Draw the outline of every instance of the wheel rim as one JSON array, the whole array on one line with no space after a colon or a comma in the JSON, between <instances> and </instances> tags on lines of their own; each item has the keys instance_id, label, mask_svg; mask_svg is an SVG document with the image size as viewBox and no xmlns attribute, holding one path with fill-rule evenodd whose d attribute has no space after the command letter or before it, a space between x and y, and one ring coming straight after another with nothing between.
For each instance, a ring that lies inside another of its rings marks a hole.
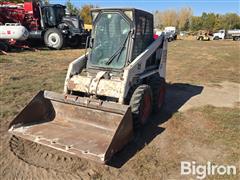
<instances>
[{"instance_id":1,"label":"wheel rim","mask_svg":"<svg viewBox=\"0 0 240 180\"><path fill-rule=\"evenodd\" d=\"M60 40L60 38L58 34L56 33L51 33L48 37L49 45L52 46L57 46L59 44Z\"/></svg>"},{"instance_id":2,"label":"wheel rim","mask_svg":"<svg viewBox=\"0 0 240 180\"><path fill-rule=\"evenodd\" d=\"M151 112L151 98L149 94L145 94L144 96L144 100L142 109L141 118L141 124L145 124Z\"/></svg>"},{"instance_id":3,"label":"wheel rim","mask_svg":"<svg viewBox=\"0 0 240 180\"><path fill-rule=\"evenodd\" d=\"M161 87L159 91L158 104L158 108L159 110L162 106L164 100L165 90L163 87L162 88Z\"/></svg>"}]
</instances>

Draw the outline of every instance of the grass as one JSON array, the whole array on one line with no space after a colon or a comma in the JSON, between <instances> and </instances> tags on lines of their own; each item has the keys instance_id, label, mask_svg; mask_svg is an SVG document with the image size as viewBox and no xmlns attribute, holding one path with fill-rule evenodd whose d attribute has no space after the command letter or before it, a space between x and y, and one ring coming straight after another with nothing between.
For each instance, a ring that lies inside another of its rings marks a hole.
<instances>
[{"instance_id":1,"label":"grass","mask_svg":"<svg viewBox=\"0 0 240 180\"><path fill-rule=\"evenodd\" d=\"M47 89L53 91L62 92L65 77L69 63L78 57L83 54L84 50L72 50L54 51L44 50L37 52L30 52L28 51L16 53L10 53L6 56L0 56L0 75L1 79L0 84L1 101L0 104L1 110L1 114L0 118L6 118L14 116L20 110L22 106L26 105L30 98L34 96L39 90Z\"/></svg>"},{"instance_id":2,"label":"grass","mask_svg":"<svg viewBox=\"0 0 240 180\"><path fill-rule=\"evenodd\" d=\"M240 47L240 43L233 41L208 41L210 42L202 41L186 41L180 40L169 43L168 54L168 59L167 61L168 65L167 74L167 78L169 81L180 82L184 81L194 83L218 83L224 81L228 81L240 83L240 63L239 65L240 53L239 49Z\"/></svg>"},{"instance_id":3,"label":"grass","mask_svg":"<svg viewBox=\"0 0 240 180\"><path fill-rule=\"evenodd\" d=\"M147 178L152 176L152 180L158 177L164 176L168 179L189 179L191 176L180 176L180 161L196 161L197 164L206 165L207 161L217 165L235 165L239 173L240 153L240 114L238 108L218 108L211 106L205 106L203 107L189 110L183 113L177 113L166 123L162 126L166 129L154 142L147 146L140 152L136 156L129 166L132 166L132 170L136 172L138 177L143 177ZM234 175L226 176L215 175L213 176L209 176L205 179L231 179L235 180L239 179L239 175L235 176ZM194 175L191 179L196 179Z\"/></svg>"},{"instance_id":4,"label":"grass","mask_svg":"<svg viewBox=\"0 0 240 180\"><path fill-rule=\"evenodd\" d=\"M232 164L239 165L240 150L240 115L239 108L218 108L211 106L207 106L195 109L191 109L185 112L178 112L174 114L172 118L162 125L166 130L155 138L152 142L139 152L120 169L116 169L110 168L97 173L95 178L104 179L126 179L124 178L134 179L141 177L140 179L150 178L155 179L160 177L164 179L181 179L179 165L181 160L194 160L205 163L208 160L215 163ZM44 50L37 52L28 52L10 53L6 56L0 56L0 95L1 99L0 104L0 123L4 125L6 121L9 122L29 101L39 90L46 89L52 91L62 92L65 76L69 63L84 53L84 50L76 50L70 50L54 51ZM212 41L208 42L180 40L169 43L167 67L167 81L195 84L218 83L225 81L240 83L239 58L240 60L239 42L227 41ZM225 177L215 176L208 179L236 179L239 177Z\"/></svg>"},{"instance_id":5,"label":"grass","mask_svg":"<svg viewBox=\"0 0 240 180\"><path fill-rule=\"evenodd\" d=\"M217 126L211 132L210 136L209 134L209 139L210 143L218 143L225 146L226 147L230 147L232 148L232 152L229 157L228 159L233 162L237 160L240 161L240 151L239 153L240 145L240 139L237 137L240 137L240 112L238 108L234 108L230 109L226 108L215 108L211 106L210 107L206 106L202 111L205 116L207 115L210 122L214 123Z\"/></svg>"}]
</instances>

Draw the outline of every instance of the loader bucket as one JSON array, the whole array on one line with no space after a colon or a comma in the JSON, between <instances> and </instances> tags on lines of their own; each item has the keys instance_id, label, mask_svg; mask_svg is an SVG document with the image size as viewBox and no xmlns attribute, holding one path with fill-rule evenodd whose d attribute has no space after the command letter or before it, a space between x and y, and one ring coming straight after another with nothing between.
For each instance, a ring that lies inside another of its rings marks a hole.
<instances>
[{"instance_id":1,"label":"loader bucket","mask_svg":"<svg viewBox=\"0 0 240 180\"><path fill-rule=\"evenodd\" d=\"M40 91L22 111L11 123L9 128L9 132L22 138L72 154L81 157L97 161L105 164L115 153L123 148L132 138L133 130L131 111L129 106L115 103L97 100L93 100L89 98L80 97L69 95L63 95L48 91Z\"/></svg>"}]
</instances>

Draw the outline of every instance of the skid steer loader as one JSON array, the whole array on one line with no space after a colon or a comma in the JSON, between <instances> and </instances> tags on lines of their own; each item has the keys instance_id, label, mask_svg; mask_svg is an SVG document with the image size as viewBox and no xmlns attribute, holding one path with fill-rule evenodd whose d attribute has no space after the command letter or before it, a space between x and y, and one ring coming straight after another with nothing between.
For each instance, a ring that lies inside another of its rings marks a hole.
<instances>
[{"instance_id":1,"label":"skid steer loader","mask_svg":"<svg viewBox=\"0 0 240 180\"><path fill-rule=\"evenodd\" d=\"M93 28L91 36L88 40L89 48L89 52L70 63L66 77L63 94L47 91L40 91L10 124L9 132L16 136L81 157L104 163L110 160L113 155L124 147L131 139L135 131L140 127L146 124L152 111L159 111L164 101L165 87L165 79L167 48L167 41L162 33L154 42L153 35L153 15L147 12L136 9L94 9L91 11L93 23Z\"/></svg>"}]
</instances>

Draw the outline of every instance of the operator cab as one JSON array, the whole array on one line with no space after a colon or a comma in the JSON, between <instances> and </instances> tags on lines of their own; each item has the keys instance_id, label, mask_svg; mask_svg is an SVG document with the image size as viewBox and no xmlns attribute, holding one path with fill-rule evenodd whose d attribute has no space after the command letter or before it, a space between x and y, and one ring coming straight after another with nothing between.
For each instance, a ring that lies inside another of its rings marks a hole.
<instances>
[{"instance_id":1,"label":"operator cab","mask_svg":"<svg viewBox=\"0 0 240 180\"><path fill-rule=\"evenodd\" d=\"M42 14L44 23L46 27L54 27L61 23L63 18L65 15L65 8L67 7L59 4L50 5L52 4L48 5L46 5L42 7Z\"/></svg>"},{"instance_id":2,"label":"operator cab","mask_svg":"<svg viewBox=\"0 0 240 180\"><path fill-rule=\"evenodd\" d=\"M90 45L90 50L87 64L88 68L99 69L115 69L121 70L129 63L133 60L148 46L153 42L153 16L149 13L141 10L135 9L93 9L91 13L93 21L93 28L91 36Z\"/></svg>"}]
</instances>

